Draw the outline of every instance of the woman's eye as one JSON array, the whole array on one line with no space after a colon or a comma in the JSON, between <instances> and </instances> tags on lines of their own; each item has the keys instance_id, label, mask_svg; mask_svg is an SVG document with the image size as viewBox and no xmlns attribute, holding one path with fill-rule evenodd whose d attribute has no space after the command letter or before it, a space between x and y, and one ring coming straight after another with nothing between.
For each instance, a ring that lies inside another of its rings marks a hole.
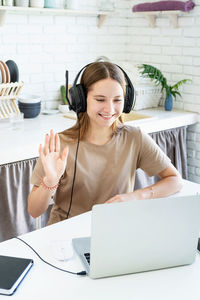
<instances>
[{"instance_id":1,"label":"woman's eye","mask_svg":"<svg viewBox=\"0 0 200 300\"><path fill-rule=\"evenodd\" d=\"M115 99L115 102L121 102L123 100L121 99Z\"/></svg>"},{"instance_id":2,"label":"woman's eye","mask_svg":"<svg viewBox=\"0 0 200 300\"><path fill-rule=\"evenodd\" d=\"M96 99L96 101L101 102L105 101L103 100L105 99Z\"/></svg>"}]
</instances>

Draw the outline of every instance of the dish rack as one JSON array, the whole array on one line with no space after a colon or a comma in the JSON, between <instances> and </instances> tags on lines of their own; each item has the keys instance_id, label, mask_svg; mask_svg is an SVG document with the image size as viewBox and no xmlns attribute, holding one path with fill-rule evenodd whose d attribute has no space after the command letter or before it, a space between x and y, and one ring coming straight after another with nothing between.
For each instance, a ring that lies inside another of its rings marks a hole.
<instances>
[{"instance_id":1,"label":"dish rack","mask_svg":"<svg viewBox=\"0 0 200 300\"><path fill-rule=\"evenodd\" d=\"M24 83L22 82L17 82L13 83L10 83L0 84L0 119L5 119L12 115L19 114L20 112L18 107L16 103L16 99L18 96Z\"/></svg>"},{"instance_id":2,"label":"dish rack","mask_svg":"<svg viewBox=\"0 0 200 300\"><path fill-rule=\"evenodd\" d=\"M144 86L140 85L142 86L136 86L135 88L136 100L135 105L133 109L136 110L158 107L160 100L162 96L161 87L159 86L155 86L149 85Z\"/></svg>"}]
</instances>

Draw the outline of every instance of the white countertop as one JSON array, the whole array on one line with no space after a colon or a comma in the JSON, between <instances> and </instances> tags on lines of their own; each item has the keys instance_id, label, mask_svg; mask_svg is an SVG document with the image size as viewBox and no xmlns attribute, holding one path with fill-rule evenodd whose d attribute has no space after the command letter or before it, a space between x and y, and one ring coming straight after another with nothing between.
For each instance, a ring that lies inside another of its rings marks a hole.
<instances>
[{"instance_id":1,"label":"white countertop","mask_svg":"<svg viewBox=\"0 0 200 300\"><path fill-rule=\"evenodd\" d=\"M23 160L38 157L38 152L39 144L44 142L44 135L52 129L56 132L62 131L72 126L75 122L75 120L66 118L63 114L59 113L54 115L40 115L36 118L32 119L24 119L23 128L14 130L11 127L9 121L0 121L0 138L1 144L0 161L0 165ZM156 132L172 128L190 125L198 122L198 114L184 111L174 110L170 112L165 111L163 107L136 111L136 114L141 114L151 116L151 118L128 122L126 124L139 127L144 131L148 133Z\"/></svg>"}]
</instances>

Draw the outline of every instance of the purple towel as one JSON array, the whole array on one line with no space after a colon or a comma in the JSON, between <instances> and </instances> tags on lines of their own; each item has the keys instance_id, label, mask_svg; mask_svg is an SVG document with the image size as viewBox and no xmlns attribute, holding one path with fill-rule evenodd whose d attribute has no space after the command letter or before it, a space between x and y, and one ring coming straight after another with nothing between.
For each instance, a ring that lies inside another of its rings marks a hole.
<instances>
[{"instance_id":1,"label":"purple towel","mask_svg":"<svg viewBox=\"0 0 200 300\"><path fill-rule=\"evenodd\" d=\"M179 10L187 12L193 9L195 5L193 1L192 0L186 1L188 2L179 1L167 0L169 1L165 1L151 2L153 3L148 2L139 4L133 6L132 10L133 12L152 11L157 11L174 10Z\"/></svg>"}]
</instances>

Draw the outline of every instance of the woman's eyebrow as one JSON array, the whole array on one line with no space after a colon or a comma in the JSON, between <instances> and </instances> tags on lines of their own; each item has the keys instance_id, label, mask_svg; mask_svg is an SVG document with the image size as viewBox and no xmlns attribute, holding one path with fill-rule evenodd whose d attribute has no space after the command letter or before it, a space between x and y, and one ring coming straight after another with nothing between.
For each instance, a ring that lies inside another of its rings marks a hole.
<instances>
[{"instance_id":1,"label":"woman's eyebrow","mask_svg":"<svg viewBox=\"0 0 200 300\"><path fill-rule=\"evenodd\" d=\"M100 97L105 98L107 96L101 95L94 95L94 97Z\"/></svg>"},{"instance_id":2,"label":"woman's eyebrow","mask_svg":"<svg viewBox=\"0 0 200 300\"><path fill-rule=\"evenodd\" d=\"M106 98L106 96L102 95L94 95L94 97L99 97ZM121 98L123 96L121 95L117 95L112 98Z\"/></svg>"}]
</instances>

